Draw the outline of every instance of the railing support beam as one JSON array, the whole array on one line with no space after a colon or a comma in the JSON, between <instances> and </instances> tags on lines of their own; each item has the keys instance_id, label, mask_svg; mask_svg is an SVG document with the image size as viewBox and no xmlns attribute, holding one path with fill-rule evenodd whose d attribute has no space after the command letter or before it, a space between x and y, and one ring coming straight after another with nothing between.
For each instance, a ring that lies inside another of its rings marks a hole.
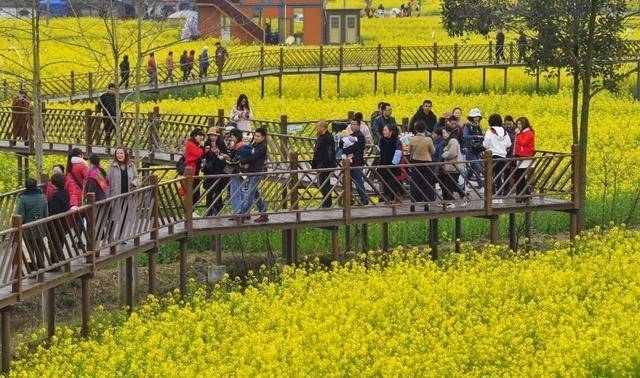
<instances>
[{"instance_id":1,"label":"railing support beam","mask_svg":"<svg viewBox=\"0 0 640 378\"><path fill-rule=\"evenodd\" d=\"M2 329L2 334L1 338L2 342L2 372L6 374L9 372L11 360L12 360L11 341L11 317L13 309L11 305L0 310L1 315Z\"/></svg>"}]
</instances>

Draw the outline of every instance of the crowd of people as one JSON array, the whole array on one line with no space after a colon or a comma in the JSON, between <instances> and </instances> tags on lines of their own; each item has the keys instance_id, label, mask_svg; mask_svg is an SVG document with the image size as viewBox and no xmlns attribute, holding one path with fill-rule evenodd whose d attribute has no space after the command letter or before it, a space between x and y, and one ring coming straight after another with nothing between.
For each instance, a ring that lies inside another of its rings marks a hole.
<instances>
[{"instance_id":1,"label":"crowd of people","mask_svg":"<svg viewBox=\"0 0 640 378\"><path fill-rule=\"evenodd\" d=\"M164 59L162 68L158 63L155 52L151 52L146 62L145 69L148 77L147 84L152 85L158 84L161 70L164 70L164 76L163 83L172 82L178 80L186 81L198 78L203 79L208 77L211 60L209 56L209 50L208 46L204 46L196 58L196 50L184 50L180 56L176 65L173 51L169 51ZM131 69L129 58L126 54L119 65L120 75L120 87L128 88L130 83ZM218 72L222 72L224 66L229 54L226 48L222 46L220 42L215 43L214 61L217 67ZM181 76L176 77L178 69Z\"/></svg>"}]
</instances>

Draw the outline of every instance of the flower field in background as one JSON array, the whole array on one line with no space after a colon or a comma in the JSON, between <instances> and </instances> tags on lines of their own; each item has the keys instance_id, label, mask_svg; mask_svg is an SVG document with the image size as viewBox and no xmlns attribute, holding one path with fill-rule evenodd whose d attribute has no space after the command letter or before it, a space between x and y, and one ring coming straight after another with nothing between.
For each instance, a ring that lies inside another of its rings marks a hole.
<instances>
[{"instance_id":1,"label":"flower field in background","mask_svg":"<svg viewBox=\"0 0 640 378\"><path fill-rule=\"evenodd\" d=\"M63 376L303 376L357 375L362 376L631 376L640 374L640 233L614 229L607 234L594 233L582 237L574 249L558 244L549 252L507 256L499 246L478 253L467 247L465 253L434 263L423 252L398 250L380 260L370 256L343 266L335 265L330 269L313 266L285 270L278 282L255 282L245 289L229 290L233 283L225 283L209 298L199 289L184 305L172 298L150 301L119 326L96 325L90 340L80 340L71 332L59 332L48 349L38 348L35 352L19 351L20 359L14 364L11 377Z\"/></svg>"}]
</instances>

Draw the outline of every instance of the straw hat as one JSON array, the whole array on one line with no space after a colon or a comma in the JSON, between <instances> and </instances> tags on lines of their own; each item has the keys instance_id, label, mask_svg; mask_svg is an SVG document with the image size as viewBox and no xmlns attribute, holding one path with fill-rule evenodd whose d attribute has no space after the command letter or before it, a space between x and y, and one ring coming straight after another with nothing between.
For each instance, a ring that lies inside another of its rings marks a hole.
<instances>
[{"instance_id":1,"label":"straw hat","mask_svg":"<svg viewBox=\"0 0 640 378\"><path fill-rule=\"evenodd\" d=\"M220 135L219 130L220 129L216 126L213 126L209 128L207 132L207 135Z\"/></svg>"}]
</instances>

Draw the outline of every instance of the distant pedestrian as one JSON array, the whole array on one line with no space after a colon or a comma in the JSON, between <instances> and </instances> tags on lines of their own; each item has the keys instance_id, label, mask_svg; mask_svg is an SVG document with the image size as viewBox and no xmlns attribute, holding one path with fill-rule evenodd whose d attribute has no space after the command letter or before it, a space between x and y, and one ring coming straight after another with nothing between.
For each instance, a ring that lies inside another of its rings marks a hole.
<instances>
[{"instance_id":1,"label":"distant pedestrian","mask_svg":"<svg viewBox=\"0 0 640 378\"><path fill-rule=\"evenodd\" d=\"M203 174L208 176L225 174L224 170L226 165L226 161L229 157L227 147L220 132L219 126L211 126L207 132L207 139L204 145L204 157ZM213 216L218 215L222 210L224 206L222 195L229 182L229 178L225 177L205 178L203 185L206 192L206 198L207 216Z\"/></svg>"},{"instance_id":2,"label":"distant pedestrian","mask_svg":"<svg viewBox=\"0 0 640 378\"><path fill-rule=\"evenodd\" d=\"M102 117L103 131L105 136L104 141L105 145L110 145L112 138L112 134L115 130L116 116L117 112L116 105L116 84L110 83L106 92L99 97L98 106L102 113Z\"/></svg>"},{"instance_id":3,"label":"distant pedestrian","mask_svg":"<svg viewBox=\"0 0 640 378\"><path fill-rule=\"evenodd\" d=\"M349 146L344 148L343 141L340 141L340 149L342 149L342 156L343 162L350 154L351 169L350 171L352 180L355 185L360 201L360 205L364 206L369 204L364 182L364 171L365 161L364 154L366 146L364 134L360 130L362 121L354 119L351 124L351 136L357 140Z\"/></svg>"},{"instance_id":4,"label":"distant pedestrian","mask_svg":"<svg viewBox=\"0 0 640 378\"><path fill-rule=\"evenodd\" d=\"M460 162L461 155L461 151L459 143L457 139L453 137L453 130L447 126L442 132L444 140L444 145L441 156L443 163L443 169L441 173L440 180L443 184L442 193L447 209L455 208L453 201L455 193L459 194L462 200L466 198L466 193L458 186L458 181L460 174L463 170L463 166Z\"/></svg>"},{"instance_id":5,"label":"distant pedestrian","mask_svg":"<svg viewBox=\"0 0 640 378\"><path fill-rule=\"evenodd\" d=\"M65 176L61 173L55 173L49 181L54 189L50 197L47 198L47 204L49 216L65 213L70 210L70 197L68 192L65 188ZM69 232L70 226L69 216L64 218L58 218L51 226L55 237L48 238L52 253L52 262L58 262L65 259L64 252L64 247L67 241L66 236Z\"/></svg>"},{"instance_id":6,"label":"distant pedestrian","mask_svg":"<svg viewBox=\"0 0 640 378\"><path fill-rule=\"evenodd\" d=\"M222 46L220 42L216 42L215 44L216 48L215 53L215 60L218 70L218 74L220 77L223 73L223 70L225 63L229 56L229 54L227 50Z\"/></svg>"},{"instance_id":7,"label":"distant pedestrian","mask_svg":"<svg viewBox=\"0 0 640 378\"><path fill-rule=\"evenodd\" d=\"M158 69L157 62L155 56L156 55L152 52L149 56L147 63L148 84L150 85L154 85L157 83L158 77Z\"/></svg>"},{"instance_id":8,"label":"distant pedestrian","mask_svg":"<svg viewBox=\"0 0 640 378\"><path fill-rule=\"evenodd\" d=\"M182 81L187 81L189 76L188 54L189 53L185 49L179 59L180 68L182 73Z\"/></svg>"},{"instance_id":9,"label":"distant pedestrian","mask_svg":"<svg viewBox=\"0 0 640 378\"><path fill-rule=\"evenodd\" d=\"M465 154L465 158L467 162L467 171L466 176L469 181L474 180L476 181L478 190L484 187L482 176L482 169L479 162L480 156L484 149L483 144L484 132L480 124L483 117L479 109L473 108L470 112L468 118L468 122L464 125L464 129L462 138L464 143Z\"/></svg>"},{"instance_id":10,"label":"distant pedestrian","mask_svg":"<svg viewBox=\"0 0 640 378\"><path fill-rule=\"evenodd\" d=\"M25 189L18 202L16 213L21 216L23 224L27 224L33 222L49 217L47 200L44 195L38 187L36 181L32 178L26 178L25 183ZM41 226L29 228L24 233L23 239L26 243L27 248L30 259L29 265L33 270L37 269L41 269L45 267L45 257L46 247L44 241L46 234L45 227Z\"/></svg>"},{"instance_id":11,"label":"distant pedestrian","mask_svg":"<svg viewBox=\"0 0 640 378\"><path fill-rule=\"evenodd\" d=\"M403 153L403 149L402 142L398 139L398 135L391 126L385 125L382 130L382 136L378 145L380 153L380 166L395 166L402 163ZM379 171L382 187L382 191L386 202L396 202L400 200L403 189L402 183L403 169L395 167L391 168L380 168Z\"/></svg>"},{"instance_id":12,"label":"distant pedestrian","mask_svg":"<svg viewBox=\"0 0 640 378\"><path fill-rule=\"evenodd\" d=\"M207 76L207 72L210 65L208 53L208 46L204 46L203 50L199 57L200 78L206 78Z\"/></svg>"},{"instance_id":13,"label":"distant pedestrian","mask_svg":"<svg viewBox=\"0 0 640 378\"><path fill-rule=\"evenodd\" d=\"M496 39L496 54L495 52L496 59L496 63L500 63L500 59L505 60L504 46L505 44L505 36L503 32L501 27L500 26L497 30Z\"/></svg>"},{"instance_id":14,"label":"distant pedestrian","mask_svg":"<svg viewBox=\"0 0 640 378\"><path fill-rule=\"evenodd\" d=\"M493 180L493 184L492 193L496 196L506 196L504 181L505 181L506 164L504 160L507 156L508 150L511 146L511 141L507 132L504 128L501 116L497 114L492 114L489 118L489 128L485 134L483 145L486 150L491 152L493 160L493 170L492 174ZM502 204L504 200L497 198L493 200L493 204Z\"/></svg>"},{"instance_id":15,"label":"distant pedestrian","mask_svg":"<svg viewBox=\"0 0 640 378\"><path fill-rule=\"evenodd\" d=\"M165 78L164 82L170 81L173 82L174 78L175 61L174 60L173 53L174 52L170 51L167 56L165 60L166 77Z\"/></svg>"},{"instance_id":16,"label":"distant pedestrian","mask_svg":"<svg viewBox=\"0 0 640 378\"><path fill-rule=\"evenodd\" d=\"M267 131L263 128L259 128L254 132L253 141L253 149L251 154L245 158L241 158L240 163L246 167L246 172L250 174L263 172L267 156ZM247 191L246 195L243 199L241 209L241 214L248 216L251 207L255 204L258 208L260 214L254 221L258 223L267 222L269 219L266 213L267 209L266 205L259 192L259 186L262 176L257 175L248 176Z\"/></svg>"},{"instance_id":17,"label":"distant pedestrian","mask_svg":"<svg viewBox=\"0 0 640 378\"><path fill-rule=\"evenodd\" d=\"M251 132L251 120L254 118L253 113L249 103L248 98L245 94L241 94L238 98L230 113L230 119L236 123L237 128L245 132Z\"/></svg>"},{"instance_id":18,"label":"distant pedestrian","mask_svg":"<svg viewBox=\"0 0 640 378\"><path fill-rule=\"evenodd\" d=\"M517 62L520 63L526 60L526 56L528 47L528 41L526 36L523 30L520 30L519 35L518 42L517 40L518 53L518 57Z\"/></svg>"},{"instance_id":19,"label":"distant pedestrian","mask_svg":"<svg viewBox=\"0 0 640 378\"><path fill-rule=\"evenodd\" d=\"M83 205L83 195L85 186L85 182L88 176L88 169L86 161L82 157L82 151L78 148L73 148L69 153L67 157L66 176L66 180L65 187L69 193L70 197L70 204L72 210Z\"/></svg>"},{"instance_id":20,"label":"distant pedestrian","mask_svg":"<svg viewBox=\"0 0 640 378\"><path fill-rule=\"evenodd\" d=\"M120 76L121 80L119 84L119 86L123 86L126 88L130 87L129 86L130 70L130 65L128 56L124 55L123 59L121 62L119 66L120 70Z\"/></svg>"},{"instance_id":21,"label":"distant pedestrian","mask_svg":"<svg viewBox=\"0 0 640 378\"><path fill-rule=\"evenodd\" d=\"M424 211L429 211L429 206L427 201L435 201L435 192L434 188L435 182L435 177L433 173L433 167L426 165L432 161L432 155L436 154L436 150L432 138L426 135L426 127L424 123L420 121L414 124L416 134L412 137L407 145L411 164L417 164L418 166L411 168L411 192L412 200L416 202L423 203ZM409 210L415 211L413 204Z\"/></svg>"},{"instance_id":22,"label":"distant pedestrian","mask_svg":"<svg viewBox=\"0 0 640 378\"><path fill-rule=\"evenodd\" d=\"M326 121L321 121L316 124L317 141L315 145L313 157L311 165L312 169L322 169L335 168L337 165L334 139L332 135L328 130L328 125ZM332 207L332 197L331 193L332 189L330 179L333 175L334 171L322 171L317 174L318 187L322 196L320 207L324 208L328 208Z\"/></svg>"},{"instance_id":23,"label":"distant pedestrian","mask_svg":"<svg viewBox=\"0 0 640 378\"><path fill-rule=\"evenodd\" d=\"M191 172L194 177L192 189L193 189L192 203L195 207L200 199L200 195L198 187L199 180L195 178L199 175L201 167L202 159L204 155L204 133L200 128L196 128L191 132L190 136L185 145L185 175L187 168L190 168ZM186 194L186 189L184 186L180 188L180 195L183 196Z\"/></svg>"},{"instance_id":24,"label":"distant pedestrian","mask_svg":"<svg viewBox=\"0 0 640 378\"><path fill-rule=\"evenodd\" d=\"M20 89L17 95L13 100L11 105L12 115L12 140L28 140L31 127L31 122L30 103L25 89Z\"/></svg>"},{"instance_id":25,"label":"distant pedestrian","mask_svg":"<svg viewBox=\"0 0 640 378\"><path fill-rule=\"evenodd\" d=\"M84 189L85 195L89 193L94 193L96 201L100 201L106 199L109 193L110 183L107 173L100 165L100 158L98 154L92 154L89 159L90 165L89 173L86 180L86 184Z\"/></svg>"},{"instance_id":26,"label":"distant pedestrian","mask_svg":"<svg viewBox=\"0 0 640 378\"><path fill-rule=\"evenodd\" d=\"M197 78L196 77L196 73L194 68L195 56L195 50L190 50L189 54L187 57L187 62L188 76L187 78L191 77L193 79Z\"/></svg>"},{"instance_id":27,"label":"distant pedestrian","mask_svg":"<svg viewBox=\"0 0 640 378\"><path fill-rule=\"evenodd\" d=\"M521 117L516 122L516 137L514 149L514 156L517 158L529 158L533 156L535 152L535 134L533 129L530 124L529 120L525 117ZM517 194L518 198L515 202L522 203L526 203L528 200L528 196L531 194L529 182L529 172L533 167L533 160L529 159L522 159L517 161L517 166L515 176Z\"/></svg>"}]
</instances>

